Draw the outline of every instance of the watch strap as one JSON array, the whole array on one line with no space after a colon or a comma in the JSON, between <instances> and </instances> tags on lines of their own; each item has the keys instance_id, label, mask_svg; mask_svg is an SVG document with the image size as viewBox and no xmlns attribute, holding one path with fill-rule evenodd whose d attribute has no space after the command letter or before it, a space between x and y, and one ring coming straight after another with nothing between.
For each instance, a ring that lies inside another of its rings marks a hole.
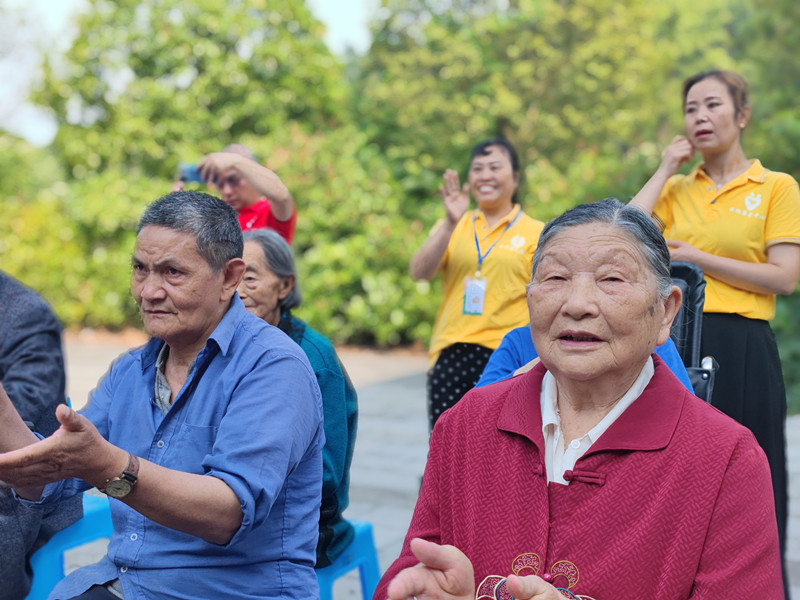
<instances>
[{"instance_id":1,"label":"watch strap","mask_svg":"<svg viewBox=\"0 0 800 600\"><path fill-rule=\"evenodd\" d=\"M107 480L102 491L105 493L105 489L109 482L117 480L124 480L130 483L132 486L136 484L138 478L139 466L140 465L138 457L129 452L128 455L128 464L120 476Z\"/></svg>"}]
</instances>

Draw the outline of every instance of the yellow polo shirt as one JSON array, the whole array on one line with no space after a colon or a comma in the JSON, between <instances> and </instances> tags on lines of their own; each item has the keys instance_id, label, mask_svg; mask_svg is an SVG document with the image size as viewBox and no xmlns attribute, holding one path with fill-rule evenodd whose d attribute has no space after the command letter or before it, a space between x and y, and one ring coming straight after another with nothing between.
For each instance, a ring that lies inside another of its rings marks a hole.
<instances>
[{"instance_id":1,"label":"yellow polo shirt","mask_svg":"<svg viewBox=\"0 0 800 600\"><path fill-rule=\"evenodd\" d=\"M526 215L517 204L508 214L490 230L482 212L477 209L466 213L457 224L451 237L440 267L442 279L443 299L437 314L430 345L431 364L435 363L441 349L458 342L477 344L496 350L507 331L529 323L525 289L529 281L532 258L544 224ZM482 255L497 241L483 262L480 274L488 280L482 315L463 315L464 289L464 277L475 277L478 261L478 253L475 240L476 231Z\"/></svg>"},{"instance_id":2,"label":"yellow polo shirt","mask_svg":"<svg viewBox=\"0 0 800 600\"><path fill-rule=\"evenodd\" d=\"M754 160L747 171L718 190L699 164L687 175L675 175L668 180L653 212L664 222L664 239L685 241L704 252L748 262L766 263L766 248L779 243L800 244L800 190L796 181L790 175L765 169L758 160ZM736 313L749 318L771 320L775 313L775 295L754 293L732 286L706 274L706 284L704 312L723 313Z\"/></svg>"}]
</instances>

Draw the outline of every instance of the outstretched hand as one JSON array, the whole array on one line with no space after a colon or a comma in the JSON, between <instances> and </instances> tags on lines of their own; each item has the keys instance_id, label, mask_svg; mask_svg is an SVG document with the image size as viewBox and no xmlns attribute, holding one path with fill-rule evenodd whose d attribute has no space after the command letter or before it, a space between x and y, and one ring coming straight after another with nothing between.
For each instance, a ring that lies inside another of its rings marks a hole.
<instances>
[{"instance_id":1,"label":"outstretched hand","mask_svg":"<svg viewBox=\"0 0 800 600\"><path fill-rule=\"evenodd\" d=\"M82 478L91 485L102 487L110 474L122 471L127 463L127 453L115 447L106 441L88 419L65 405L58 405L56 416L61 426L52 436L33 444L0 455L0 479L16 489L24 497L30 497L31 491L49 483L72 477Z\"/></svg>"},{"instance_id":2,"label":"outstretched hand","mask_svg":"<svg viewBox=\"0 0 800 600\"><path fill-rule=\"evenodd\" d=\"M473 600L475 595L473 567L466 555L454 546L436 544L416 537L410 544L412 553L421 562L415 566L403 570L393 579L388 588L389 600L463 600Z\"/></svg>"},{"instance_id":3,"label":"outstretched hand","mask_svg":"<svg viewBox=\"0 0 800 600\"><path fill-rule=\"evenodd\" d=\"M455 170L447 169L444 175L444 182L439 188L445 208L448 220L453 224L457 223L466 212L469 206L469 185L466 183L461 187L458 174Z\"/></svg>"}]
</instances>

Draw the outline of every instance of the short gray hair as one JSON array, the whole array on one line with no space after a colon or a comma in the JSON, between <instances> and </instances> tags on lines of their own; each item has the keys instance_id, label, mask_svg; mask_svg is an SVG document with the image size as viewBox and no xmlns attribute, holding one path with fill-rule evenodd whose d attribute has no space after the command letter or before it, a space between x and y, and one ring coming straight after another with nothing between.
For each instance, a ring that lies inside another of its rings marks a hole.
<instances>
[{"instance_id":1,"label":"short gray hair","mask_svg":"<svg viewBox=\"0 0 800 600\"><path fill-rule=\"evenodd\" d=\"M223 201L211 195L197 191L177 191L164 196L150 204L146 209L137 226L137 235L145 226L155 226L167 228L179 232L191 234L195 238L197 250L215 272L221 270L229 260L242 257L243 249L243 238L236 211Z\"/></svg>"},{"instance_id":2,"label":"short gray hair","mask_svg":"<svg viewBox=\"0 0 800 600\"><path fill-rule=\"evenodd\" d=\"M536 272L544 252L552 239L567 228L593 223L605 223L620 229L636 242L637 246L644 256L650 270L656 278L658 292L661 298L665 299L669 296L672 284L670 273L670 253L663 236L653 220L641 209L624 204L615 198L608 198L602 201L580 205L571 209L547 223L539 238L532 262L532 278Z\"/></svg>"},{"instance_id":3,"label":"short gray hair","mask_svg":"<svg viewBox=\"0 0 800 600\"><path fill-rule=\"evenodd\" d=\"M302 297L299 287L293 253L290 246L281 235L271 229L256 229L244 233L244 242L250 241L258 243L263 253L268 267L279 277L283 278L293 276L295 282L293 288L285 298L279 301L281 311L288 310L298 307L301 303Z\"/></svg>"}]
</instances>

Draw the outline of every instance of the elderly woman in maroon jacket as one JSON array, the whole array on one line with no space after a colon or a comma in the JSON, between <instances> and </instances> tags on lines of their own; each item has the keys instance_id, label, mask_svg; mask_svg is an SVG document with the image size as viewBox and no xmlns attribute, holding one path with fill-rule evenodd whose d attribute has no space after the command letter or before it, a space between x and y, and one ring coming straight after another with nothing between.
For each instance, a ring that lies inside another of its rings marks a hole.
<instances>
[{"instance_id":1,"label":"elderly woman in maroon jacket","mask_svg":"<svg viewBox=\"0 0 800 600\"><path fill-rule=\"evenodd\" d=\"M610 200L575 208L546 225L533 260L533 277L527 293L534 342L542 362L528 373L473 391L440 418L434 430L421 492L402 552L381 581L374 598L536 599L540 600L632 598L714 600L725 597L783 599L776 524L769 471L764 455L750 431L686 391L652 350L665 341L682 298L670 281L668 249L656 226L641 210Z\"/></svg>"}]
</instances>

